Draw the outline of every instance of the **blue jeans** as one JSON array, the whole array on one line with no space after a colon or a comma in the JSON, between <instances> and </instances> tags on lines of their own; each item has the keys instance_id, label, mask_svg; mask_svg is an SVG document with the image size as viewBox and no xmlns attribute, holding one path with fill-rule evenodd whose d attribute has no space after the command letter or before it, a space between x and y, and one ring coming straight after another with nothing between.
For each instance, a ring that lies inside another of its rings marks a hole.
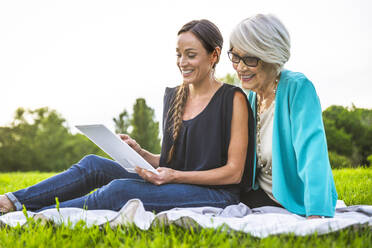
<instances>
[{"instance_id":1,"label":"blue jeans","mask_svg":"<svg viewBox=\"0 0 372 248\"><path fill-rule=\"evenodd\" d=\"M118 211L125 205L128 200L135 198L140 199L143 203L146 210L158 212L170 209L176 207L193 207L210 206L223 208L229 205L239 203L239 193L232 190L221 189L195 185L185 184L166 184L157 186L144 180L136 174L129 173L114 161L94 155L88 155L67 170L59 174L30 187L11 193L6 194L15 206L16 210L21 210L24 204L27 210L36 211L41 211L47 209L56 207L55 197L59 197L60 207L73 207L91 209L107 209ZM99 188L91 194L87 194L97 188Z\"/></svg>"}]
</instances>

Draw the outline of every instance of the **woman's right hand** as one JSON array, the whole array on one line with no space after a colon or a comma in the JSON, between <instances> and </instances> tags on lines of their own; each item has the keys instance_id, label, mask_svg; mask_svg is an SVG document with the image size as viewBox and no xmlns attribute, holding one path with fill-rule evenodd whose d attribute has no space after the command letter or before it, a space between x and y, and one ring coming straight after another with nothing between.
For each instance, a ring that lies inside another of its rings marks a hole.
<instances>
[{"instance_id":1,"label":"woman's right hand","mask_svg":"<svg viewBox=\"0 0 372 248\"><path fill-rule=\"evenodd\" d=\"M152 172L145 169L139 168L141 167L136 167L135 169L139 176L140 176L145 180L155 185L161 185L169 183L176 183L177 173L177 171L170 168L164 167L158 167L157 170L159 173L158 175L153 173Z\"/></svg>"},{"instance_id":2,"label":"woman's right hand","mask_svg":"<svg viewBox=\"0 0 372 248\"><path fill-rule=\"evenodd\" d=\"M142 150L141 146L133 139L128 135L126 134L118 134L121 139L125 142L134 150L140 155L142 156L141 154Z\"/></svg>"}]
</instances>

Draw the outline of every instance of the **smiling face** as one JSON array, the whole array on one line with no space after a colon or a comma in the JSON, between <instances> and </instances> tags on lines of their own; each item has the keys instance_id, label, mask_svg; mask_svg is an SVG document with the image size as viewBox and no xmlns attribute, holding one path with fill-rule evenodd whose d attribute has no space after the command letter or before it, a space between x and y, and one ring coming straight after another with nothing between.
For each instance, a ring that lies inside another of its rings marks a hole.
<instances>
[{"instance_id":1,"label":"smiling face","mask_svg":"<svg viewBox=\"0 0 372 248\"><path fill-rule=\"evenodd\" d=\"M234 69L235 69L244 89L248 89L256 92L261 90L267 87L271 83L275 80L276 76L276 71L273 65L264 62L260 59L256 67L252 67L245 65L242 60L238 63L232 63ZM251 56L253 55L246 54L239 50L233 47L232 52L240 57Z\"/></svg>"},{"instance_id":2,"label":"smiling face","mask_svg":"<svg viewBox=\"0 0 372 248\"><path fill-rule=\"evenodd\" d=\"M188 31L188 32L181 33L178 37L176 52L177 52L177 65L182 73L184 83L189 84L199 84L204 81L209 79L210 73L212 73L212 68L215 60L213 55L208 53L199 40L195 35Z\"/></svg>"}]
</instances>

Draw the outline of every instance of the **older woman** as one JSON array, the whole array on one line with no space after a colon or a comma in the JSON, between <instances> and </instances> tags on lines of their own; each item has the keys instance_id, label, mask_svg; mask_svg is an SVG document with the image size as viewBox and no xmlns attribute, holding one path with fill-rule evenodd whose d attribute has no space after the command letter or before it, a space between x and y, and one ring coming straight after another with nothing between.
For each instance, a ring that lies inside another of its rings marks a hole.
<instances>
[{"instance_id":1,"label":"older woman","mask_svg":"<svg viewBox=\"0 0 372 248\"><path fill-rule=\"evenodd\" d=\"M252 185L252 190L241 195L242 201L252 208L266 205L281 206L294 213L306 216L310 218L318 218L324 216L333 217L337 199L337 195L328 156L326 140L320 103L313 85L304 74L283 69L290 56L290 40L289 33L279 19L272 15L264 15L260 14L244 20L237 25L231 34L229 56L251 104L256 120L256 164L253 170L254 179Z\"/></svg>"}]
</instances>

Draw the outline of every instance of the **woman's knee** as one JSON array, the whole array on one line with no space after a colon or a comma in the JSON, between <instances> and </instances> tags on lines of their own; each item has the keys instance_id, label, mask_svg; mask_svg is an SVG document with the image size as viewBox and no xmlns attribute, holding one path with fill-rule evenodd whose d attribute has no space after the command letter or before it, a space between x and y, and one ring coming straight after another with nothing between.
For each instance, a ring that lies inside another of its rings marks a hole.
<instances>
[{"instance_id":1,"label":"woman's knee","mask_svg":"<svg viewBox=\"0 0 372 248\"><path fill-rule=\"evenodd\" d=\"M139 198L140 196L140 190L144 189L145 188L140 186L146 183L145 182L140 180L134 179L115 179L105 186L105 191L107 191L115 195L120 198L120 196L124 196L129 199L134 198Z\"/></svg>"},{"instance_id":2,"label":"woman's knee","mask_svg":"<svg viewBox=\"0 0 372 248\"><path fill-rule=\"evenodd\" d=\"M85 172L92 172L104 170L105 164L104 158L93 154L92 154L84 156L78 163L77 163L72 166L72 168L75 168Z\"/></svg>"},{"instance_id":3,"label":"woman's knee","mask_svg":"<svg viewBox=\"0 0 372 248\"><path fill-rule=\"evenodd\" d=\"M94 154L90 154L85 156L79 161L87 161L89 163L94 163L101 160L103 158L99 156Z\"/></svg>"},{"instance_id":4,"label":"woman's knee","mask_svg":"<svg viewBox=\"0 0 372 248\"><path fill-rule=\"evenodd\" d=\"M135 193L130 189L129 188L131 184L128 179L115 179L106 185L102 187L93 193L90 197L95 199L97 203L101 202L102 204L107 204L107 206L105 205L105 208L112 209L116 208L120 209L129 199L136 198Z\"/></svg>"}]
</instances>

